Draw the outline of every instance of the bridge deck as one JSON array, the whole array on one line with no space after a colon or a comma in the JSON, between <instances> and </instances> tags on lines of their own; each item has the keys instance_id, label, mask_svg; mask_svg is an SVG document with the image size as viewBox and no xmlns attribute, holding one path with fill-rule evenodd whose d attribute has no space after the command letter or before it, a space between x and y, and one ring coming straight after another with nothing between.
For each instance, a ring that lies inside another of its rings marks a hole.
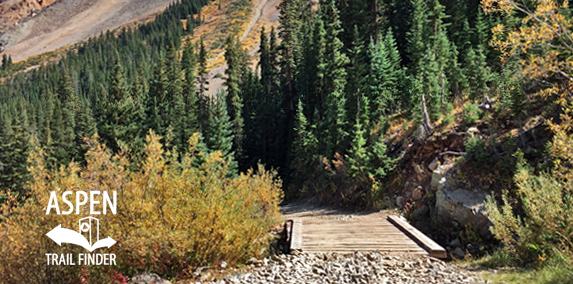
<instances>
[{"instance_id":1,"label":"bridge deck","mask_svg":"<svg viewBox=\"0 0 573 284\"><path fill-rule=\"evenodd\" d=\"M349 215L331 214L325 215L315 214L293 217L293 225L292 248L298 249L309 252L326 252L349 253L357 251L378 251L390 254L431 255L437 257L445 257L445 250L423 235L405 222L393 217L389 219L385 211L363 215Z\"/></svg>"}]
</instances>

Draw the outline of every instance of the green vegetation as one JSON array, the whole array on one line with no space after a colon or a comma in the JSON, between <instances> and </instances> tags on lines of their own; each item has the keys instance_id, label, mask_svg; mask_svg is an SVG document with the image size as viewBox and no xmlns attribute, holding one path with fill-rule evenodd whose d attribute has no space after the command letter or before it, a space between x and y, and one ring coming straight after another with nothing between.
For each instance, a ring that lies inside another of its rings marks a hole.
<instances>
[{"instance_id":1,"label":"green vegetation","mask_svg":"<svg viewBox=\"0 0 573 284\"><path fill-rule=\"evenodd\" d=\"M4 79L0 87L0 188L10 189L7 198L30 205L34 191L26 159L33 149L29 141L36 139L46 155L46 171L54 171L63 165L89 166L89 149L83 141L96 133L111 152L127 159L125 166L134 172L142 165L150 143L146 139L150 129L157 134L172 164L188 169L224 165L217 177L221 182L254 181L251 169L262 163L267 170L275 169L283 181L286 199L304 198L339 206L373 208L380 204L393 177L402 175L401 145L418 144L440 131L463 132L476 125L490 133L487 142L480 134L465 141L467 165L475 165L481 180L503 184L503 192L494 192L488 204L494 235L502 243L501 252L515 257L508 262L498 255L490 257L490 262L538 267L550 282L564 279L561 272L570 267L573 248L573 147L573 99L571 95L573 72L570 8L562 1L466 0L321 0L316 10L308 0L283 0L280 4L278 33L261 30L257 72L251 70L251 59L234 36L220 40L228 67L223 76L226 88L211 98L209 92L208 52L202 38L195 44L180 45L185 32L181 19L191 28L201 24L200 9L208 0L187 0L172 5L152 22L133 29L107 33L74 47L58 64L48 64L28 72L14 73L18 68L6 57L0 74ZM545 158L540 156L540 146L530 147L526 139L538 140L531 122L533 116L548 120L545 142L550 141ZM199 257L192 253L180 255L155 250L149 254L167 255L190 267L214 261L212 257ZM238 1L232 5L233 18L242 18L249 1ZM489 97L489 111L477 107ZM213 256L227 255L225 250L212 252ZM190 137L196 142L194 149L187 146ZM190 162L185 158L203 152ZM231 201L222 195L216 202ZM442 127L433 125L443 117ZM230 258L241 261L243 255ZM159 266L155 270L168 273Z\"/></svg>"}]
</instances>

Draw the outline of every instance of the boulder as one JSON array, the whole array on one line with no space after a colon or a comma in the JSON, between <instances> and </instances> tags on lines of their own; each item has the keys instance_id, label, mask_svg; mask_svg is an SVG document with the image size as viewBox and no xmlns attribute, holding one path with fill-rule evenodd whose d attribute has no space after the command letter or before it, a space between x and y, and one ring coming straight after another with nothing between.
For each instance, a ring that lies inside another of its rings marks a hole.
<instances>
[{"instance_id":1,"label":"boulder","mask_svg":"<svg viewBox=\"0 0 573 284\"><path fill-rule=\"evenodd\" d=\"M129 283L132 284L146 284L150 283L159 284L171 284L171 282L163 279L158 275L153 273L149 273L145 272L147 273L142 273L134 276L130 279Z\"/></svg>"},{"instance_id":2,"label":"boulder","mask_svg":"<svg viewBox=\"0 0 573 284\"><path fill-rule=\"evenodd\" d=\"M433 172L433 170L434 172L439 165L439 162L437 158L435 158L428 166L429 170Z\"/></svg>"},{"instance_id":3,"label":"boulder","mask_svg":"<svg viewBox=\"0 0 573 284\"><path fill-rule=\"evenodd\" d=\"M463 227L468 226L478 232L483 239L491 239L491 233L488 228L492 224L486 216L487 211L485 206L486 194L462 189L451 190L444 188L437 192L436 197L436 205L437 213L439 217L451 219L456 221Z\"/></svg>"},{"instance_id":4,"label":"boulder","mask_svg":"<svg viewBox=\"0 0 573 284\"><path fill-rule=\"evenodd\" d=\"M399 195L396 199L396 203L399 208L402 208L404 205L404 197L400 196Z\"/></svg>"},{"instance_id":5,"label":"boulder","mask_svg":"<svg viewBox=\"0 0 573 284\"><path fill-rule=\"evenodd\" d=\"M444 188L445 187L446 179L445 174L446 170L444 166L439 166L433 171L431 181L431 188L434 190L439 190Z\"/></svg>"},{"instance_id":6,"label":"boulder","mask_svg":"<svg viewBox=\"0 0 573 284\"><path fill-rule=\"evenodd\" d=\"M457 247L457 249L456 247L452 253L452 256L458 259L461 259L465 257L465 253L461 248Z\"/></svg>"},{"instance_id":7,"label":"boulder","mask_svg":"<svg viewBox=\"0 0 573 284\"><path fill-rule=\"evenodd\" d=\"M418 186L417 188L412 191L412 198L416 201L417 201L421 200L424 196L424 192L421 186Z\"/></svg>"}]
</instances>

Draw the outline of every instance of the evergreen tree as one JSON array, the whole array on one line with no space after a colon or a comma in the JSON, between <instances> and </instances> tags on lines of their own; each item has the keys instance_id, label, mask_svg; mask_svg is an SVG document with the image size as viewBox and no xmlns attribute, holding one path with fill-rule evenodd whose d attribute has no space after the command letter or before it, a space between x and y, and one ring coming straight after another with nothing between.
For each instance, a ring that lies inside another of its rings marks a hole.
<instances>
[{"instance_id":1,"label":"evergreen tree","mask_svg":"<svg viewBox=\"0 0 573 284\"><path fill-rule=\"evenodd\" d=\"M1 64L2 70L7 70L8 68L8 59L7 54L3 54L2 57L2 66Z\"/></svg>"},{"instance_id":2,"label":"evergreen tree","mask_svg":"<svg viewBox=\"0 0 573 284\"><path fill-rule=\"evenodd\" d=\"M76 135L77 156L74 158L78 161L84 161L84 157L86 152L87 152L88 148L84 140L86 138L90 138L97 132L96 123L93 117L89 107L85 102L80 102L76 115L75 119L76 123L74 131Z\"/></svg>"},{"instance_id":3,"label":"evergreen tree","mask_svg":"<svg viewBox=\"0 0 573 284\"><path fill-rule=\"evenodd\" d=\"M348 172L349 176L363 182L366 180L360 180L367 178L370 171L369 167L371 163L370 162L371 155L368 152L368 146L367 144L370 138L370 115L369 98L365 95L361 95L359 98L359 109L356 115L356 120L353 138L349 152L347 156L348 164Z\"/></svg>"},{"instance_id":4,"label":"evergreen tree","mask_svg":"<svg viewBox=\"0 0 573 284\"><path fill-rule=\"evenodd\" d=\"M225 160L231 160L231 164L232 168L236 168L236 162L233 158L234 154L232 151L234 138L233 131L233 125L228 115L226 101L226 94L222 92L219 92L215 99L211 100L206 139L206 145L211 152L220 151Z\"/></svg>"},{"instance_id":5,"label":"evergreen tree","mask_svg":"<svg viewBox=\"0 0 573 284\"><path fill-rule=\"evenodd\" d=\"M337 152L342 155L347 146L347 142L349 127L346 114L346 98L344 93L344 89L347 82L346 79L347 74L345 68L349 61L345 54L342 52L343 44L338 37L341 30L339 17L339 13L334 0L328 0L327 2L323 2L324 8L321 16L325 24L326 35L325 39L326 43L326 50L325 54L326 62L324 85L326 96L325 126L323 126L325 133L324 137L327 137L326 150L327 155L330 156Z\"/></svg>"},{"instance_id":6,"label":"evergreen tree","mask_svg":"<svg viewBox=\"0 0 573 284\"><path fill-rule=\"evenodd\" d=\"M358 28L355 25L354 30L354 37L351 50L349 52L350 63L347 69L348 75L348 82L346 86L346 92L349 99L347 102L348 117L355 117L357 113L357 109L359 104L359 99L365 91L367 69L365 65L364 46L363 42L360 37Z\"/></svg>"},{"instance_id":7,"label":"evergreen tree","mask_svg":"<svg viewBox=\"0 0 573 284\"><path fill-rule=\"evenodd\" d=\"M458 57L459 52L455 44L451 41L451 50L450 54L449 67L447 70L447 76L450 81L450 90L453 95L461 99L463 93L469 87L468 84L467 79L463 71L465 71L461 67L459 62Z\"/></svg>"},{"instance_id":8,"label":"evergreen tree","mask_svg":"<svg viewBox=\"0 0 573 284\"><path fill-rule=\"evenodd\" d=\"M199 104L198 120L199 124L199 131L202 132L205 130L204 124L207 120L209 116L208 105L208 101L207 94L209 90L208 85L209 85L207 63L208 65L208 54L205 48L203 38L201 36L199 44L198 60L197 81L198 87L197 92Z\"/></svg>"},{"instance_id":9,"label":"evergreen tree","mask_svg":"<svg viewBox=\"0 0 573 284\"><path fill-rule=\"evenodd\" d=\"M281 42L280 67L282 78L281 83L283 91L285 108L289 114L287 120L291 122L290 118L294 116L295 108L294 103L296 94L295 85L297 66L301 56L300 43L301 21L300 16L301 6L301 0L284 0L277 6L280 12L279 19L279 35L282 40Z\"/></svg>"},{"instance_id":10,"label":"evergreen tree","mask_svg":"<svg viewBox=\"0 0 573 284\"><path fill-rule=\"evenodd\" d=\"M185 78L184 96L185 108L186 112L185 117L185 141L192 136L192 134L199 131L199 120L198 116L199 112L199 98L195 87L196 78L197 60L194 53L194 46L190 43L188 43L183 50L182 59L182 66Z\"/></svg>"},{"instance_id":11,"label":"evergreen tree","mask_svg":"<svg viewBox=\"0 0 573 284\"><path fill-rule=\"evenodd\" d=\"M312 112L315 109L323 109L323 103L326 97L325 90L325 86L326 58L325 54L326 50L326 32L322 18L318 17L315 22L315 27L313 31L312 44L309 50L308 67L308 73L307 75L309 83L308 106ZM319 13L323 9L319 8Z\"/></svg>"},{"instance_id":12,"label":"evergreen tree","mask_svg":"<svg viewBox=\"0 0 573 284\"><path fill-rule=\"evenodd\" d=\"M24 185L29 179L29 173L27 169L28 165L27 161L30 148L30 136L28 126L27 116L25 110L20 105L18 112L12 115L8 115L0 119L0 150L0 188L3 190L9 189L13 192L24 194Z\"/></svg>"},{"instance_id":13,"label":"evergreen tree","mask_svg":"<svg viewBox=\"0 0 573 284\"><path fill-rule=\"evenodd\" d=\"M74 130L76 127L76 115L79 105L79 99L76 93L70 76L67 69L63 66L62 71L62 76L60 79L57 92L60 103L57 107L61 107L61 123L59 127L59 131L56 142L57 147L63 149L59 152L60 154L57 158L59 163L66 164L78 155L76 145L76 134Z\"/></svg>"},{"instance_id":14,"label":"evergreen tree","mask_svg":"<svg viewBox=\"0 0 573 284\"><path fill-rule=\"evenodd\" d=\"M243 132L244 122L242 114L243 104L240 87L242 83L241 80L243 70L246 69L246 64L245 59L246 55L236 40L232 37L227 37L225 56L227 64L227 68L225 72L227 76L226 80L227 92L227 109L233 126L234 144L234 151L238 161L241 154L242 156Z\"/></svg>"},{"instance_id":15,"label":"evergreen tree","mask_svg":"<svg viewBox=\"0 0 573 284\"><path fill-rule=\"evenodd\" d=\"M99 125L98 129L101 137L112 151L116 152L120 151L122 144L132 147L138 136L139 129L135 123L135 108L133 100L129 93L131 93L125 81L121 64L118 57L116 57L114 69L110 77L111 84L103 105L100 107L102 115L99 119Z\"/></svg>"},{"instance_id":16,"label":"evergreen tree","mask_svg":"<svg viewBox=\"0 0 573 284\"><path fill-rule=\"evenodd\" d=\"M428 31L427 24L427 17L428 9L426 4L426 0L410 0L413 10L411 18L411 28L407 34L408 42L407 50L408 52L408 57L412 63L412 67L410 70L415 74L418 70L421 64L421 61L425 53L427 41L425 37Z\"/></svg>"},{"instance_id":17,"label":"evergreen tree","mask_svg":"<svg viewBox=\"0 0 573 284\"><path fill-rule=\"evenodd\" d=\"M181 148L185 148L187 143L185 132L186 125L184 117L185 117L187 112L184 99L183 75L179 58L179 52L173 47L169 48L167 61L168 65L167 76L168 80L167 89L167 96L164 102L162 120L169 126L173 127L173 145Z\"/></svg>"},{"instance_id":18,"label":"evergreen tree","mask_svg":"<svg viewBox=\"0 0 573 284\"><path fill-rule=\"evenodd\" d=\"M162 119L163 112L166 111L161 107L165 104L168 90L168 79L166 74L164 61L160 60L154 69L146 102L146 129L153 129L156 134L161 135L165 135L167 126Z\"/></svg>"},{"instance_id":19,"label":"evergreen tree","mask_svg":"<svg viewBox=\"0 0 573 284\"><path fill-rule=\"evenodd\" d=\"M318 160L318 141L313 132L313 127L309 124L304 112L303 104L300 100L298 104L294 130L295 134L295 137L293 141L291 153L291 163L290 167L294 186L299 189L303 188L303 183L308 180L313 173L313 169L317 167L315 164Z\"/></svg>"},{"instance_id":20,"label":"evergreen tree","mask_svg":"<svg viewBox=\"0 0 573 284\"><path fill-rule=\"evenodd\" d=\"M472 47L470 47L465 57L466 63L464 70L464 73L467 79L469 84L469 88L470 98L474 100L479 100L483 94L487 94L488 90L487 81L488 83L488 75L490 71L486 65L486 59L480 48L477 49L477 53Z\"/></svg>"}]
</instances>

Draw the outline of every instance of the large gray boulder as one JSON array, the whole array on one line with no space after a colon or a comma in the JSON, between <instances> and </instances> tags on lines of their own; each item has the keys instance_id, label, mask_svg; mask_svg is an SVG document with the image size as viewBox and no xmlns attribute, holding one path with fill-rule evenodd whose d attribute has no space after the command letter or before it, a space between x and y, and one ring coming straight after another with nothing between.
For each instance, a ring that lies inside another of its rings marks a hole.
<instances>
[{"instance_id":1,"label":"large gray boulder","mask_svg":"<svg viewBox=\"0 0 573 284\"><path fill-rule=\"evenodd\" d=\"M462 189L449 190L446 186L437 191L436 196L436 207L438 216L448 218L456 221L463 227L468 226L470 227L480 234L481 237L487 239L491 238L491 233L488 228L492 224L486 216L487 210L485 205L486 197L485 193L478 192Z\"/></svg>"}]
</instances>

